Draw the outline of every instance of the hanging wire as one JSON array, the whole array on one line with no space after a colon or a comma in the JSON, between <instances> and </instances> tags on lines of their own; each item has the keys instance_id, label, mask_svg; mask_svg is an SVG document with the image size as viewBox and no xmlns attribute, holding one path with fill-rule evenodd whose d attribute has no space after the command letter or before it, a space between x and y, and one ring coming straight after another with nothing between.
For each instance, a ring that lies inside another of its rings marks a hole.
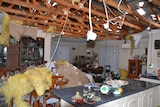
<instances>
[{"instance_id":1,"label":"hanging wire","mask_svg":"<svg viewBox=\"0 0 160 107\"><path fill-rule=\"evenodd\" d=\"M106 15L107 20L109 20L108 13L106 6L105 1L103 0L103 3Z\"/></svg>"},{"instance_id":2,"label":"hanging wire","mask_svg":"<svg viewBox=\"0 0 160 107\"><path fill-rule=\"evenodd\" d=\"M109 11L110 11L113 16L117 16L113 11L107 4L106 6L108 10Z\"/></svg>"},{"instance_id":3,"label":"hanging wire","mask_svg":"<svg viewBox=\"0 0 160 107\"><path fill-rule=\"evenodd\" d=\"M92 23L91 16L91 6L92 0L89 0L89 18L90 30L93 31Z\"/></svg>"},{"instance_id":4,"label":"hanging wire","mask_svg":"<svg viewBox=\"0 0 160 107\"><path fill-rule=\"evenodd\" d=\"M68 19L68 14L67 12L65 22L63 26L63 28L60 35L57 43L54 51L52 57L51 57L47 66L48 69L50 65L52 60L54 57L56 53L59 46L59 44L63 34L64 34L65 27Z\"/></svg>"},{"instance_id":5,"label":"hanging wire","mask_svg":"<svg viewBox=\"0 0 160 107\"><path fill-rule=\"evenodd\" d=\"M122 27L124 23L125 18L127 13L125 12L123 17L122 22L120 26Z\"/></svg>"},{"instance_id":6,"label":"hanging wire","mask_svg":"<svg viewBox=\"0 0 160 107\"><path fill-rule=\"evenodd\" d=\"M119 4L118 5L118 9L122 14L123 12L123 18L121 24L119 21L115 22L112 22L112 21L117 19L121 17L122 16L119 16L109 20L108 12L106 6L107 8L106 2L105 4L105 0L103 0L103 3L106 15L107 22L108 22L114 25L119 23L120 27L122 27L124 23L125 17L127 13L126 11L125 13L120 10L119 7L122 1L123 0L120 0Z\"/></svg>"},{"instance_id":7,"label":"hanging wire","mask_svg":"<svg viewBox=\"0 0 160 107\"><path fill-rule=\"evenodd\" d=\"M120 0L118 4L118 9L122 14L126 14L121 10L119 9L121 8L119 8L122 1L123 0Z\"/></svg>"},{"instance_id":8,"label":"hanging wire","mask_svg":"<svg viewBox=\"0 0 160 107\"><path fill-rule=\"evenodd\" d=\"M118 6L118 10L123 14L123 18L121 22L122 23L118 22L120 21L114 22L113 21L119 18L121 19L121 16L118 16L114 18L110 19L109 20L108 12L106 7L108 7L110 9L105 3L105 1L103 0L103 3L106 15L107 21L108 22L114 25L119 23L120 28L123 26L124 22L127 12L129 9L125 12L121 11L120 8L119 8L122 1L122 0L119 1Z\"/></svg>"}]
</instances>

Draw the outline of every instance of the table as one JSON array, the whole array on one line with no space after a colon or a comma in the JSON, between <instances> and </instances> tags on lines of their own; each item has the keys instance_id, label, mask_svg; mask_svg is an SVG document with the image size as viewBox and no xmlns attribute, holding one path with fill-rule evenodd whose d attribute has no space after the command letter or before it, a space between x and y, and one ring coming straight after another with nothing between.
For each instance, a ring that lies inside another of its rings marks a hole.
<instances>
[{"instance_id":1,"label":"table","mask_svg":"<svg viewBox=\"0 0 160 107\"><path fill-rule=\"evenodd\" d=\"M108 95L104 95L100 93L101 94L101 98L102 100L98 102L93 104L89 104L85 103L81 104L75 103L71 101L72 96L74 96L77 91L81 93L79 94L82 95L83 93L84 86L80 86L67 88L58 89L52 90L52 93L56 95L58 97L62 99L76 107L94 107L108 102L128 96L139 92L150 88L158 86L160 84L153 83L142 81L132 79L128 79L126 80L130 83L128 85L124 86L122 86L123 90L123 93L120 95L116 95L112 94L112 93Z\"/></svg>"}]
</instances>

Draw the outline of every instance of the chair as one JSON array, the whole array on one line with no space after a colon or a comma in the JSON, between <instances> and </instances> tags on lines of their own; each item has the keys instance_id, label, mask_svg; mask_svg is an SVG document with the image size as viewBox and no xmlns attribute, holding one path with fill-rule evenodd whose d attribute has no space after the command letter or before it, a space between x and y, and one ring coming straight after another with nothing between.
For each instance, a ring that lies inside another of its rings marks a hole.
<instances>
[{"instance_id":1,"label":"chair","mask_svg":"<svg viewBox=\"0 0 160 107\"><path fill-rule=\"evenodd\" d=\"M28 102L29 104L29 106L34 107L39 107L38 95L37 94L35 90L33 90L33 91L24 97L24 101Z\"/></svg>"},{"instance_id":2,"label":"chair","mask_svg":"<svg viewBox=\"0 0 160 107\"><path fill-rule=\"evenodd\" d=\"M101 66L98 67L94 69L94 73L96 74L95 81L96 82L101 82L102 78L103 67Z\"/></svg>"},{"instance_id":3,"label":"chair","mask_svg":"<svg viewBox=\"0 0 160 107\"><path fill-rule=\"evenodd\" d=\"M25 101L29 102L29 105L33 107L46 107L55 106L57 104L60 106L61 99L56 96L50 92L52 91L50 90L62 88L62 84L63 85L67 84L69 80L64 79L64 76L59 76L53 75L52 78L52 85L49 91L48 89L42 96L38 96L35 90L33 91L28 95L27 96L26 98L25 96Z\"/></svg>"},{"instance_id":4,"label":"chair","mask_svg":"<svg viewBox=\"0 0 160 107\"><path fill-rule=\"evenodd\" d=\"M60 105L61 99L53 94L53 93L50 91L54 89L58 89L62 88L62 85L64 85L68 83L68 81L64 81L64 76L59 75L57 76L58 75L53 75L52 78L52 85L51 89L46 91L46 92L39 100L39 101L42 105L40 106L44 107L55 106L57 103L59 106L60 107Z\"/></svg>"}]
</instances>

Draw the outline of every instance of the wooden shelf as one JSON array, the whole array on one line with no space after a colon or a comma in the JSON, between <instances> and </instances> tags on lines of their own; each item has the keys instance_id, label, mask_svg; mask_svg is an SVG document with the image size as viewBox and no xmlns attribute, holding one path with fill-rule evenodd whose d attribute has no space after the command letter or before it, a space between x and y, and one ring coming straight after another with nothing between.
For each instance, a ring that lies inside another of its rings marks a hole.
<instances>
[{"instance_id":1,"label":"wooden shelf","mask_svg":"<svg viewBox=\"0 0 160 107\"><path fill-rule=\"evenodd\" d=\"M35 66L39 65L43 63L43 57L44 57L43 55L44 51L43 53L44 49L44 39L40 38L37 38L37 40L35 40L29 37L22 37L21 41L20 42L21 45L20 52L21 50L20 54L21 52L20 58L21 66L26 66L35 65ZM41 51L43 52L40 52Z\"/></svg>"}]
</instances>

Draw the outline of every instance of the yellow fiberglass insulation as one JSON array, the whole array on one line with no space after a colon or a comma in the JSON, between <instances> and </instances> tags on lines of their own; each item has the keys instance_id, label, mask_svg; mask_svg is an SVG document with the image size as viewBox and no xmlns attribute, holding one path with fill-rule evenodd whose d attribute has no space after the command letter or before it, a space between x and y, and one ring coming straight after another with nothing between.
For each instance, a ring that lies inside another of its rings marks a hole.
<instances>
[{"instance_id":1,"label":"yellow fiberglass insulation","mask_svg":"<svg viewBox=\"0 0 160 107\"><path fill-rule=\"evenodd\" d=\"M47 28L47 33L54 33L54 32L56 29L56 27L54 26L49 26L48 30Z\"/></svg>"},{"instance_id":2,"label":"yellow fiberglass insulation","mask_svg":"<svg viewBox=\"0 0 160 107\"><path fill-rule=\"evenodd\" d=\"M135 42L134 44L134 37L130 34L128 34L125 39L128 40L132 41L131 42L130 49L130 55L134 54L133 53L134 47Z\"/></svg>"},{"instance_id":3,"label":"yellow fiberglass insulation","mask_svg":"<svg viewBox=\"0 0 160 107\"><path fill-rule=\"evenodd\" d=\"M40 68L36 67L38 68L29 69L24 73L29 79L29 80L32 84L38 96L40 96L44 94L45 90L47 90L51 87L52 83L52 76L51 71L46 68L47 67L41 67L43 68L39 67Z\"/></svg>"},{"instance_id":4,"label":"yellow fiberglass insulation","mask_svg":"<svg viewBox=\"0 0 160 107\"><path fill-rule=\"evenodd\" d=\"M4 84L0 89L0 93L1 93L5 96L6 100L6 101L10 106L10 102L12 98L14 102L14 103L16 106L17 107L30 107L28 103L24 101L24 96L28 94L34 90L37 92L38 96L40 96L44 94L46 90L47 90L51 87L52 83L52 75L50 71L45 67L38 67L30 69L29 69L24 72L24 74L17 74L13 76L10 76Z\"/></svg>"},{"instance_id":5,"label":"yellow fiberglass insulation","mask_svg":"<svg viewBox=\"0 0 160 107\"><path fill-rule=\"evenodd\" d=\"M3 46L9 47L10 33L9 27L10 21L10 19L7 13L3 12L4 15L2 19L2 31L0 35L0 45L4 45Z\"/></svg>"},{"instance_id":6,"label":"yellow fiberglass insulation","mask_svg":"<svg viewBox=\"0 0 160 107\"><path fill-rule=\"evenodd\" d=\"M26 95L32 91L33 91L33 88L31 83L29 82L27 81L29 81L27 77L23 74L16 74L15 76L11 76L2 87L1 89L0 87L0 92L5 96L6 100L6 101L8 104L9 106L10 104L10 102L13 97L13 100L16 105L16 107L29 107L29 105L25 102L23 102L23 98L25 94Z\"/></svg>"},{"instance_id":7,"label":"yellow fiberglass insulation","mask_svg":"<svg viewBox=\"0 0 160 107\"><path fill-rule=\"evenodd\" d=\"M62 65L67 65L69 63L67 61L63 60L56 60L55 62Z\"/></svg>"}]
</instances>

